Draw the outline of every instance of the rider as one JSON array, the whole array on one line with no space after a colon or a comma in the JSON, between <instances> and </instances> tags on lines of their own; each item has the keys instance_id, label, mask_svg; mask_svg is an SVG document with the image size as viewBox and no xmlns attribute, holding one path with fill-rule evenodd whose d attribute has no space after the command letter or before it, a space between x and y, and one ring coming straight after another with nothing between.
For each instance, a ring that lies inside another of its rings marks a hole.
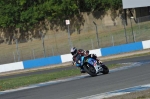
<instances>
[{"instance_id":1,"label":"rider","mask_svg":"<svg viewBox=\"0 0 150 99\"><path fill-rule=\"evenodd\" d=\"M80 67L80 69L81 73L85 73L85 71L83 67L79 65L81 64L80 63L81 57L85 55L85 51L82 49L77 49L76 47L72 47L74 48L71 48L71 53L73 57L72 60L73 58L73 64L76 63L76 66L79 67Z\"/></svg>"},{"instance_id":2,"label":"rider","mask_svg":"<svg viewBox=\"0 0 150 99\"><path fill-rule=\"evenodd\" d=\"M85 52L85 56L91 58L92 58L96 60L97 60L98 63L102 63L102 61L101 61L97 58L96 54L89 54L89 50L86 50Z\"/></svg>"}]
</instances>

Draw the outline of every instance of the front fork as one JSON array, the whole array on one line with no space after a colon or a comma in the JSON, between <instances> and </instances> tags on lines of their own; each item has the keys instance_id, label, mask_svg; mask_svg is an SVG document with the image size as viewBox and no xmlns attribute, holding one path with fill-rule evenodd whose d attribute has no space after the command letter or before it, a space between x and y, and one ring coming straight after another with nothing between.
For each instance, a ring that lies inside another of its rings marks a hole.
<instances>
[{"instance_id":1,"label":"front fork","mask_svg":"<svg viewBox=\"0 0 150 99\"><path fill-rule=\"evenodd\" d=\"M97 63L94 67L95 67L96 73L99 73L103 71L103 67L102 69L101 64Z\"/></svg>"}]
</instances>

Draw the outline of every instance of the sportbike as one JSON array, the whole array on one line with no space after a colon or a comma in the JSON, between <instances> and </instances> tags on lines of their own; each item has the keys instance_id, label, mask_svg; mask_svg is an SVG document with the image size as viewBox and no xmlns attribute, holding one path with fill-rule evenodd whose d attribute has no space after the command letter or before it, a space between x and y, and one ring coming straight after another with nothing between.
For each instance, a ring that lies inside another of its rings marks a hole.
<instances>
[{"instance_id":1,"label":"sportbike","mask_svg":"<svg viewBox=\"0 0 150 99\"><path fill-rule=\"evenodd\" d=\"M92 58L87 58L89 57L82 56L81 59L81 67L82 65L84 69L89 75L94 76L96 76L101 73L104 74L108 74L109 73L109 69L105 64L101 63L100 63L96 60Z\"/></svg>"}]
</instances>

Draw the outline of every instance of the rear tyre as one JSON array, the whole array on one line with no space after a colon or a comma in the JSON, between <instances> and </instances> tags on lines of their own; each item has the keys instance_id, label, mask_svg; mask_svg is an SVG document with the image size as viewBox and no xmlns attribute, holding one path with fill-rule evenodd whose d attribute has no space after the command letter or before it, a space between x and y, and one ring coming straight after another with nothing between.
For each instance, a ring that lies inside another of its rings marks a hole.
<instances>
[{"instance_id":1,"label":"rear tyre","mask_svg":"<svg viewBox=\"0 0 150 99\"><path fill-rule=\"evenodd\" d=\"M103 69L102 73L104 74L108 74L109 72L109 70L107 66L103 64L101 66Z\"/></svg>"}]
</instances>

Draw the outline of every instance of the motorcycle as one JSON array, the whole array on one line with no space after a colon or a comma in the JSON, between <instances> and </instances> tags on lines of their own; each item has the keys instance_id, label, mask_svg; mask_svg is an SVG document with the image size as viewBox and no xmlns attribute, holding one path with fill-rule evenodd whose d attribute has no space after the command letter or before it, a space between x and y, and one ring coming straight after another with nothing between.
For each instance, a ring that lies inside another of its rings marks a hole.
<instances>
[{"instance_id":1,"label":"motorcycle","mask_svg":"<svg viewBox=\"0 0 150 99\"><path fill-rule=\"evenodd\" d=\"M96 60L95 59L82 56L81 59L81 67L82 65L84 69L89 75L94 76L96 76L101 73L104 74L108 74L109 73L109 69L105 64L101 63L100 63Z\"/></svg>"}]
</instances>

